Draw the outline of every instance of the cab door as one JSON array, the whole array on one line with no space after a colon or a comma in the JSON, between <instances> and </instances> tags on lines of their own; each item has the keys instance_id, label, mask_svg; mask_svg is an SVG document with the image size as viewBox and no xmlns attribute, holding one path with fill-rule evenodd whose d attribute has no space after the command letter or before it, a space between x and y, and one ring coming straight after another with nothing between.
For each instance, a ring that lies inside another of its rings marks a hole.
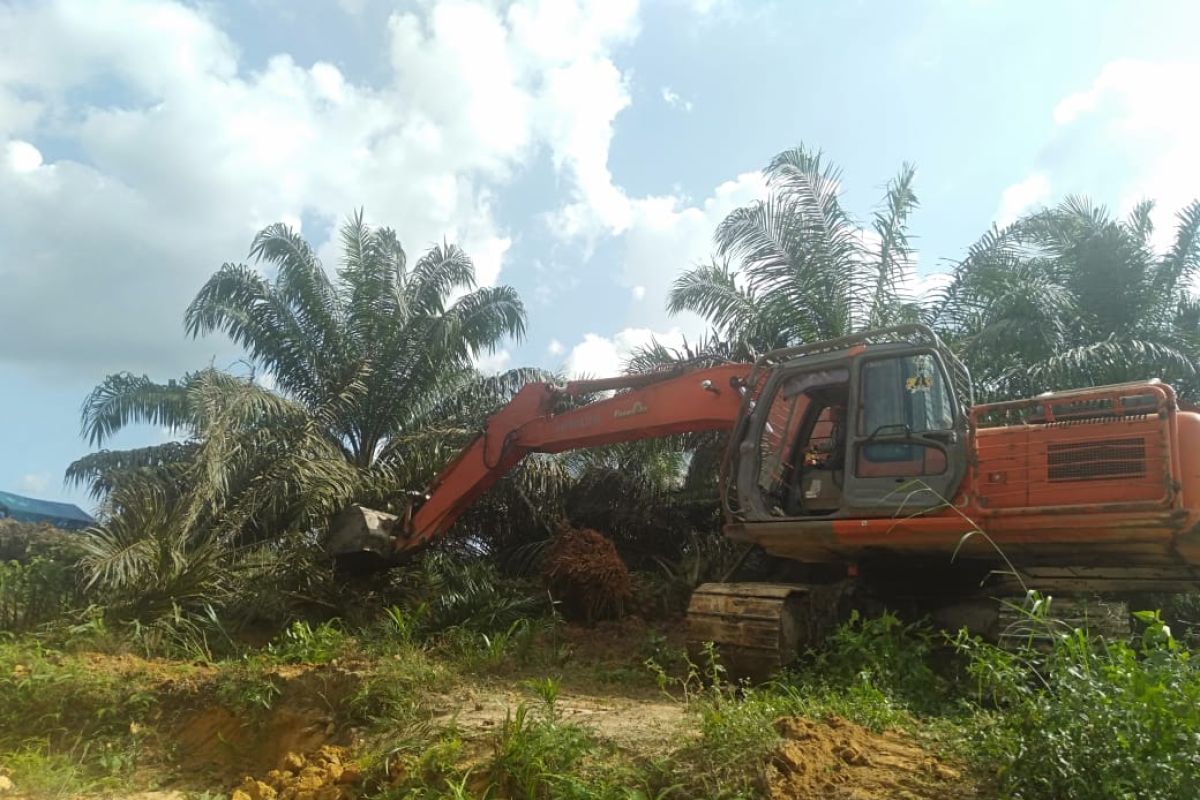
<instances>
[{"instance_id":1,"label":"cab door","mask_svg":"<svg viewBox=\"0 0 1200 800\"><path fill-rule=\"evenodd\" d=\"M962 404L953 395L943 362L932 349L892 353L863 354L854 366L851 389L855 414L847 444L843 516L904 516L944 505L953 499L966 472L967 422Z\"/></svg>"}]
</instances>

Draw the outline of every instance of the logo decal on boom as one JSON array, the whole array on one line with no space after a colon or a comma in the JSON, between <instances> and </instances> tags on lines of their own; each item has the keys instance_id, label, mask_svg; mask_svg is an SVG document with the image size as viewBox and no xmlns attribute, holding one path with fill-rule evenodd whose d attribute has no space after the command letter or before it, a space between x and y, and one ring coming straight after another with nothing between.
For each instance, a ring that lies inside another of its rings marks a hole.
<instances>
[{"instance_id":1,"label":"logo decal on boom","mask_svg":"<svg viewBox=\"0 0 1200 800\"><path fill-rule=\"evenodd\" d=\"M620 419L642 414L648 413L648 407L640 401L635 401L631 406L625 409L615 409L613 413L614 418Z\"/></svg>"}]
</instances>

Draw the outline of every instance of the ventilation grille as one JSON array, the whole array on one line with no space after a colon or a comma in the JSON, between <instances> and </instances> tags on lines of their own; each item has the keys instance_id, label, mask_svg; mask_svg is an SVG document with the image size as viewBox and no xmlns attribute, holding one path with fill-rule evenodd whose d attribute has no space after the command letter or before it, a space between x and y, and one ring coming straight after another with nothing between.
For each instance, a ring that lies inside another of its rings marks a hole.
<instances>
[{"instance_id":1,"label":"ventilation grille","mask_svg":"<svg viewBox=\"0 0 1200 800\"><path fill-rule=\"evenodd\" d=\"M1144 438L1138 437L1047 445L1048 480L1053 481L1090 481L1142 477L1146 476L1146 448Z\"/></svg>"}]
</instances>

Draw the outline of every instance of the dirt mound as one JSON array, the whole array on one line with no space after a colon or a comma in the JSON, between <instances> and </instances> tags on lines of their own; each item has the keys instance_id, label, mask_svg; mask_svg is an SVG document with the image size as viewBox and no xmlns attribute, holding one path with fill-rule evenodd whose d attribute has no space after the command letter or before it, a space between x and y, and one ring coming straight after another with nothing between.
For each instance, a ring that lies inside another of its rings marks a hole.
<instances>
[{"instance_id":1,"label":"dirt mound","mask_svg":"<svg viewBox=\"0 0 1200 800\"><path fill-rule=\"evenodd\" d=\"M960 773L896 732L875 733L838 717L818 722L799 717L785 717L775 721L775 728L785 740L775 753L768 769L769 797L773 800L891 800L896 797L911 800L943 800L973 796Z\"/></svg>"},{"instance_id":2,"label":"dirt mound","mask_svg":"<svg viewBox=\"0 0 1200 800\"><path fill-rule=\"evenodd\" d=\"M590 529L566 529L556 537L547 554L543 568L543 577L555 598L561 601L568 612L582 616L589 621L622 613L632 593L632 583L628 569L611 541L598 532Z\"/></svg>"},{"instance_id":3,"label":"dirt mound","mask_svg":"<svg viewBox=\"0 0 1200 800\"><path fill-rule=\"evenodd\" d=\"M279 768L271 770L261 780L247 776L231 795L231 800L348 800L357 796L356 786L361 777L358 767L352 762L346 749L326 745L307 755L290 752L285 755Z\"/></svg>"},{"instance_id":4,"label":"dirt mound","mask_svg":"<svg viewBox=\"0 0 1200 800\"><path fill-rule=\"evenodd\" d=\"M225 708L217 706L191 715L178 730L177 737L181 750L181 767L190 772L216 771L226 774L265 769L280 765L290 753L314 750L327 743L334 731L333 719L305 710L281 709L273 712L264 720L255 720L244 718Z\"/></svg>"},{"instance_id":5,"label":"dirt mound","mask_svg":"<svg viewBox=\"0 0 1200 800\"><path fill-rule=\"evenodd\" d=\"M291 754L317 752L325 745L343 745L349 742L349 733L335 711L344 700L352 695L358 684L357 676L343 669L330 666L312 667L299 665L277 669L271 678L280 693L269 709L225 704L213 694L216 687L205 683L177 686L178 694L170 700L179 708L174 721L173 738L179 743L180 765L186 772L197 774L217 774L232 778L284 768L284 761Z\"/></svg>"}]
</instances>

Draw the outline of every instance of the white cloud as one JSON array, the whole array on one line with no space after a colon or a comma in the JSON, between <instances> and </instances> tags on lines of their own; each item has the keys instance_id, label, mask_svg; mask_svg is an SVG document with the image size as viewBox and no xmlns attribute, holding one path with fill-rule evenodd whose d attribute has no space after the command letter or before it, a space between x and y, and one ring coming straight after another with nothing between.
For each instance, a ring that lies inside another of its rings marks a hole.
<instances>
[{"instance_id":1,"label":"white cloud","mask_svg":"<svg viewBox=\"0 0 1200 800\"><path fill-rule=\"evenodd\" d=\"M367 0L337 0L339 7L346 13L353 16L360 15L365 9Z\"/></svg>"},{"instance_id":2,"label":"white cloud","mask_svg":"<svg viewBox=\"0 0 1200 800\"><path fill-rule=\"evenodd\" d=\"M1076 170L1085 178L1091 178L1097 164L1105 164L1106 174L1120 181L1119 211L1124 212L1146 197L1155 200L1156 241L1162 247L1174 237L1176 211L1200 195L1200 152L1194 144L1200 137L1200 106L1191 101L1200 82L1200 61L1157 62L1122 58L1105 65L1089 87L1066 97L1056 105L1052 116L1056 125L1052 143L1069 157L1087 160L1088 168ZM1063 172L1067 166L1058 163L1054 168Z\"/></svg>"},{"instance_id":3,"label":"white cloud","mask_svg":"<svg viewBox=\"0 0 1200 800\"><path fill-rule=\"evenodd\" d=\"M765 184L761 172L747 172L717 186L709 196L693 204L674 196L642 198L631 202L632 215L630 224L621 237L622 249L620 280L630 288L635 301L639 301L639 308L654 316L640 318L652 320L654 324L667 324L665 305L670 286L679 273L709 259L713 249L712 239L715 228L732 210L765 196ZM681 318L678 322L690 336L704 329L696 321Z\"/></svg>"},{"instance_id":4,"label":"white cloud","mask_svg":"<svg viewBox=\"0 0 1200 800\"><path fill-rule=\"evenodd\" d=\"M903 288L908 295L918 300L928 301L934 298L939 291L946 288L953 279L953 274L949 272L935 271L924 274L911 273Z\"/></svg>"},{"instance_id":5,"label":"white cloud","mask_svg":"<svg viewBox=\"0 0 1200 800\"><path fill-rule=\"evenodd\" d=\"M996 213L996 224L1001 227L1007 226L1016 220L1025 212L1045 203L1050 196L1051 190L1050 181L1045 174L1038 172L1030 175L1022 181L1011 185L1003 191L999 208Z\"/></svg>"},{"instance_id":6,"label":"white cloud","mask_svg":"<svg viewBox=\"0 0 1200 800\"><path fill-rule=\"evenodd\" d=\"M48 473L30 473L24 474L20 480L20 491L27 494L34 495L42 495L47 491L50 485L50 477Z\"/></svg>"},{"instance_id":7,"label":"white cloud","mask_svg":"<svg viewBox=\"0 0 1200 800\"><path fill-rule=\"evenodd\" d=\"M683 344L684 336L678 328L657 332L647 328L625 328L610 338L593 333L586 333L582 340L571 349L566 362L567 373L572 377L608 377L620 374L629 358L635 351L656 341L668 347L677 348Z\"/></svg>"},{"instance_id":8,"label":"white cloud","mask_svg":"<svg viewBox=\"0 0 1200 800\"><path fill-rule=\"evenodd\" d=\"M281 53L254 72L242 62L237 44L199 7L168 0L61 0L0 8L0 181L0 270L6 300L0 327L0 361L103 370L183 370L217 345L185 342L180 329L182 311L202 281L224 261L243 258L254 230L278 219L336 221L360 205L374 223L395 225L411 252L447 237L474 257L481 283L496 282L512 240L493 215L494 193L541 151L549 151L571 204L584 204L615 225L628 211L628 201L614 185L606 163L614 118L630 102L625 77L612 60L612 50L637 34L637 4L632 0L518 1L503 9L486 0L432 0L388 19L391 75L372 84L356 83L331 63L301 64ZM43 137L55 137L74 155L45 161L38 147ZM336 245L320 248L327 261L336 258ZM97 85L114 90L91 97Z\"/></svg>"},{"instance_id":9,"label":"white cloud","mask_svg":"<svg viewBox=\"0 0 1200 800\"><path fill-rule=\"evenodd\" d=\"M680 109L686 112L691 112L693 109L693 103L689 100L683 98L669 86L662 86L660 92L661 96L664 102L669 106Z\"/></svg>"},{"instance_id":10,"label":"white cloud","mask_svg":"<svg viewBox=\"0 0 1200 800\"><path fill-rule=\"evenodd\" d=\"M27 173L35 170L43 164L43 158L39 150L30 143L19 140L11 140L6 146L8 166L13 173Z\"/></svg>"},{"instance_id":11,"label":"white cloud","mask_svg":"<svg viewBox=\"0 0 1200 800\"><path fill-rule=\"evenodd\" d=\"M277 379L275 374L268 370L255 371L254 377L254 381L260 386L270 391L274 391L277 386Z\"/></svg>"},{"instance_id":12,"label":"white cloud","mask_svg":"<svg viewBox=\"0 0 1200 800\"><path fill-rule=\"evenodd\" d=\"M553 356L560 356L565 352L565 348L561 341L552 338L547 347L548 353Z\"/></svg>"},{"instance_id":13,"label":"white cloud","mask_svg":"<svg viewBox=\"0 0 1200 800\"><path fill-rule=\"evenodd\" d=\"M475 366L482 373L486 375L494 375L505 371L512 359L511 353L506 349L500 349L492 353L484 353L475 359Z\"/></svg>"}]
</instances>

